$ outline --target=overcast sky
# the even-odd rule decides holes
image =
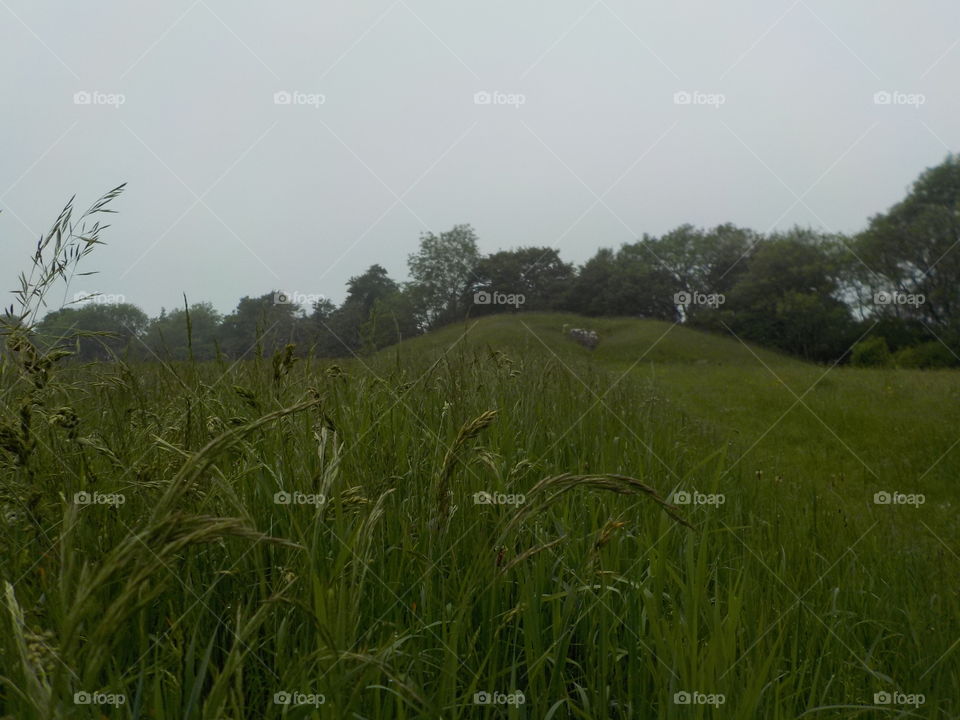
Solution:
[[[267,3],[177,0],[158,3],[0,1],[0,211],[0,281],[11,290],[36,241],[71,195],[84,207],[113,186],[128,182],[107,235],[85,269],[100,271],[70,289],[120,295],[152,314],[181,304],[181,293],[229,312],[240,297],[277,289],[342,299],[346,280],[378,262],[400,281],[421,233],[471,222],[485,252],[531,244],[557,247],[567,261],[583,262],[601,246],[613,247],[687,223],[705,227],[728,221],[763,232],[796,224],[852,233],[902,197],[917,174],[960,147],[960,4],[955,0],[812,0],[510,1],[388,0]]]

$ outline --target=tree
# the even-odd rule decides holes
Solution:
[[[873,217],[868,227],[857,239],[857,253],[866,267],[862,269],[862,283],[865,294],[864,302],[878,315],[917,320],[936,327],[956,329],[960,322],[960,236],[960,156],[950,155],[943,163],[922,173],[905,199],[895,205],[887,212]],[[922,297],[924,302],[900,302],[878,303],[874,301],[874,293],[898,293],[902,296]]]
[[[188,309],[176,309],[168,313],[162,309],[160,316],[151,320],[143,340],[147,349],[146,358],[159,357],[185,361],[191,357],[191,346],[193,359],[200,361],[216,358],[216,345],[222,317],[209,302],[191,304]]]
[[[824,361],[839,359],[856,337],[856,329],[849,308],[838,296],[840,289],[831,245],[836,239],[799,228],[784,234],[776,235],[761,243],[749,260],[746,269],[728,295],[720,313],[723,320],[737,336],[766,344],[809,359]]]
[[[694,294],[726,296],[746,270],[749,257],[760,238],[754,232],[728,224],[720,225],[708,231],[695,228],[688,224],[679,227],[657,240],[650,241],[650,245],[659,262],[672,275],[682,292],[691,298]],[[710,306],[692,303],[683,307],[684,320],[690,324],[714,327],[717,315]]]
[[[326,297],[313,304],[311,313],[307,319],[309,342],[315,354],[322,357],[338,357],[347,354],[348,350],[341,341],[337,326],[338,318],[337,314],[338,310],[335,304]]]
[[[254,298],[243,296],[234,311],[224,318],[220,326],[220,341],[224,352],[231,357],[239,358],[255,352],[259,355],[269,355],[281,350],[289,343],[304,345],[307,339],[305,326],[299,306],[290,302],[283,292],[276,291]]]
[[[663,266],[652,247],[653,243],[649,236],[639,241],[622,246],[616,257],[617,303],[613,313],[617,315],[630,315],[676,321],[678,317],[675,296],[681,289],[680,285],[669,271]]]
[[[651,239],[646,237],[635,243],[622,245],[616,253],[609,249],[602,249],[582,267],[566,299],[565,306],[568,310],[589,315],[637,316],[673,321],[678,319],[674,296],[680,289],[678,282],[658,260],[650,245]]]
[[[419,252],[408,257],[409,271],[412,281],[408,289],[417,309],[418,321],[422,327],[432,329],[460,318],[466,313],[465,294],[471,281],[479,259],[476,233],[470,225],[458,225],[438,236],[431,232],[421,235]]]
[[[324,324],[328,333],[334,336],[339,347],[335,354],[349,354],[362,350],[374,350],[418,333],[418,328],[414,304],[408,292],[401,290],[398,284],[390,278],[382,266],[375,264],[360,276],[351,277],[347,284],[347,296],[339,309],[330,313]]]
[[[81,333],[72,341],[77,358],[84,360],[106,360],[130,347],[139,353],[139,340],[146,331],[149,320],[146,314],[135,305],[128,303],[107,304],[91,302],[76,307],[66,307],[49,313],[36,325],[37,341],[49,347],[63,344],[63,340],[71,337],[76,333]]]
[[[360,329],[363,347],[368,350],[375,350],[398,342],[421,333],[417,318],[416,306],[412,294],[406,289],[399,289],[377,300]]]
[[[615,306],[614,295],[615,289],[616,259],[614,251],[609,248],[602,248],[580,268],[563,301],[563,308],[576,313],[592,316],[607,314]]]
[[[465,302],[473,304],[476,293],[523,295],[522,310],[554,310],[558,308],[575,275],[574,265],[562,261],[557,250],[543,247],[528,247],[514,250],[502,251],[482,257],[477,264],[471,283],[467,290]],[[474,304],[470,311],[473,316],[500,312],[510,309],[504,305],[486,304]]]

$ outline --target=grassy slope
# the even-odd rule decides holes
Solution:
[[[951,452],[960,426],[960,373],[949,371],[872,370],[814,365],[729,337],[700,332],[660,321],[625,318],[585,318],[576,316],[532,313],[486,317],[415,339],[387,353],[422,353],[432,357],[454,344],[490,347],[521,356],[532,349],[553,353],[559,363],[588,360],[611,372],[611,382],[626,373],[651,385],[695,422],[705,424],[719,441],[727,441],[746,468],[787,479],[824,480],[841,476],[864,487],[936,494],[952,491],[952,482],[960,470],[960,447]],[[603,341],[593,354],[563,336],[562,325],[597,329]]]
[[[776,525],[774,535],[753,535],[779,547],[779,566],[768,557],[760,576],[748,579],[746,584],[782,582],[799,599],[808,583],[826,583],[831,569],[854,557],[858,567],[832,586],[835,610],[838,593],[862,595],[880,581],[888,589],[887,602],[913,634],[918,605],[955,616],[944,625],[926,624],[927,641],[954,626],[958,591],[954,583],[941,584],[942,574],[957,567],[960,530],[954,508],[957,501],[956,477],[960,474],[960,372],[874,369],[814,365],[725,337],[649,320],[588,318],[542,314],[491,316],[470,324],[464,343],[487,346],[521,356],[532,348],[546,349],[574,376],[578,362],[608,371],[607,383],[637,380],[664,401],[661,413],[677,410],[696,431],[682,440],[694,450],[674,459],[673,470],[660,474],[658,486],[721,490],[736,502],[746,524]],[[409,349],[430,354],[463,336],[461,325],[409,343]],[[602,344],[592,353],[562,336],[563,323],[598,330]],[[922,506],[885,507],[874,502],[875,491],[923,493],[926,501]],[[955,647],[937,643],[945,652],[913,659],[925,673],[952,660]],[[713,480],[697,466],[697,457],[713,457],[720,447],[727,449],[722,471]],[[884,623],[873,611],[862,606],[840,614],[854,624],[882,627]],[[874,669],[870,651],[859,653],[843,642],[847,661]],[[831,560],[811,576],[806,556],[811,553]],[[951,698],[960,693],[960,681],[954,673],[940,697]],[[888,682],[908,693],[911,683],[893,675]],[[628,410],[619,426],[611,423],[620,434],[630,422]],[[857,716],[861,711],[851,706],[837,716]],[[926,709],[930,717],[941,717],[942,707]],[[946,610],[944,593],[950,596],[953,610]],[[764,554],[747,543],[751,555]],[[826,707],[830,693],[818,696]],[[918,679],[912,692],[922,692]]]
[[[37,419],[27,467],[0,455],[0,578],[12,584],[0,629],[0,718],[100,718],[100,708],[72,704],[77,690],[125,692],[130,702],[108,715],[129,718],[495,718],[717,718],[878,717],[872,693],[894,690],[927,696],[915,717],[957,718],[960,618],[954,490],[957,374],[833,369],[804,400],[878,476],[877,480],[804,406],[797,406],[744,457],[745,452],[795,400],[777,378],[800,394],[827,370],[719,337],[654,322],[525,314],[490,318],[409,341],[375,356],[343,363],[303,362],[275,376],[269,360],[226,365],[96,366],[65,372],[68,381],[29,396]],[[664,495],[677,488],[725,494],[725,504],[680,507],[692,530],[677,524],[644,494],[621,494],[630,483],[592,480],[586,473],[619,473],[641,479]],[[918,487],[929,497],[921,508],[874,505],[873,492]],[[527,702],[508,711],[472,703],[477,690],[523,691]],[[5,421],[17,421],[24,385],[10,367],[0,366],[0,392],[10,391]],[[563,322],[596,327],[604,340],[593,353],[562,337]],[[297,709],[272,702],[280,690],[324,694],[325,706]],[[678,691],[725,694],[722,708],[675,704]],[[70,502],[78,491],[125,494],[119,508]],[[474,504],[478,490],[527,495],[523,506]],[[274,502],[280,489],[328,495],[320,507]],[[319,404],[288,416],[258,419],[312,398]],[[563,472],[582,476],[543,484]],[[25,625],[9,620],[19,606]]]

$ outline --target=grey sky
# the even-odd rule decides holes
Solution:
[[[220,0],[74,3],[0,0],[0,121],[3,132],[0,196],[0,281],[11,290],[37,239],[72,193],[82,207],[123,180],[129,183],[107,236],[86,269],[101,271],[71,289],[122,295],[151,313],[180,304],[180,292],[229,312],[242,294],[259,295],[275,288],[342,299],[345,281],[378,261],[397,279],[406,279],[406,256],[415,250],[420,232],[469,222],[477,229],[483,251],[534,244],[558,247],[565,259],[581,263],[597,250],[688,223],[707,226],[729,221],[761,231],[799,224],[852,233],[900,198],[917,174],[959,147],[960,5],[954,0],[802,0],[627,2],[623,0],[459,3],[437,0],[251,3]],[[296,91],[289,104],[276,104],[275,93]]]

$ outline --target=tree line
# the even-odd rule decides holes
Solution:
[[[766,234],[728,224],[707,229],[684,225],[659,237],[646,236],[616,248],[601,248],[580,267],[564,261],[554,248],[530,246],[481,255],[476,234],[471,225],[458,225],[445,232],[421,234],[418,250],[408,258],[409,282],[397,282],[378,263],[347,282],[345,299],[339,306],[320,297],[304,307],[296,295],[277,289],[256,297],[242,297],[234,310],[223,317],[209,302],[194,303],[151,318],[133,304],[100,302],[97,297],[47,313],[37,328],[38,337],[50,344],[81,329],[72,349],[81,360],[106,359],[115,355],[176,360],[249,357],[283,352],[292,344],[296,353],[333,357],[367,353],[465,318],[505,312],[560,311],[592,316],[629,316],[659,319],[735,336],[814,361],[913,367],[960,366],[960,156],[949,155],[943,163],[922,173],[902,201],[870,219],[864,231],[852,236],[800,228]]]

